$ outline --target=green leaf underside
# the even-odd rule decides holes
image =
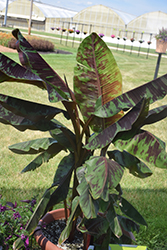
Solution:
[[[11,59],[1,53],[0,54],[0,83],[6,81],[12,81],[21,82],[34,85],[43,89],[45,89],[46,88],[44,83],[41,78],[30,71],[31,70],[26,69]]]
[[[117,186],[121,179],[124,171],[122,167],[116,162],[101,156],[101,157],[96,156],[98,157],[93,157],[91,158],[87,161],[85,163],[87,167],[87,171],[85,175],[86,180],[90,187],[91,191],[91,193],[94,199],[98,199],[100,197],[107,202],[109,194],[109,190],[107,189],[111,189]]]
[[[145,178],[151,175],[152,175],[152,171],[141,161],[136,157],[125,151],[121,152],[119,150],[115,150],[113,151],[109,151],[107,152],[110,158],[115,160],[117,162],[123,167],[124,167],[128,168],[130,173],[137,177],[141,178]]]
[[[51,102],[55,102],[60,101],[64,99],[68,99],[70,97],[68,88],[64,82],[59,76],[44,60],[28,42],[22,35],[18,29],[16,29],[12,32],[15,37],[15,38],[19,40],[19,56],[21,64],[32,71],[32,72],[40,77],[46,84],[47,90],[49,95],[49,99]]]
[[[115,139],[114,144],[119,150],[124,150],[137,157],[138,157],[143,160],[153,164],[157,167],[163,168],[167,168],[167,154],[164,148],[159,141],[154,135],[149,132],[144,130],[140,130],[139,132],[135,134],[131,131],[124,133],[124,136],[121,132]]]
[[[40,138],[38,139],[32,140],[19,143],[9,146],[9,149],[13,152],[19,154],[35,154],[46,151],[47,150],[50,148],[50,153],[51,151],[55,152],[51,148],[58,145],[58,143],[55,139],[51,138]]]
[[[96,33],[92,33],[91,35],[84,39],[80,46],[78,50],[77,59],[77,65],[75,69],[74,76],[74,89],[76,100],[81,110],[81,112],[85,121],[89,119],[90,115],[94,113],[97,99],[100,97],[101,105],[105,105],[104,104],[122,93],[122,79],[121,74],[114,58],[110,50],[104,42]],[[95,128],[102,126],[103,120],[98,119],[97,121],[96,119],[91,122],[91,125]]]
[[[84,147],[87,149],[91,149],[91,150],[104,147],[111,143],[114,138],[119,132],[124,131],[131,130],[133,125],[136,121],[137,122],[143,110],[143,106],[146,102],[145,101],[147,100],[143,99],[139,101],[140,102],[117,122],[105,129],[100,133],[97,136],[95,135],[90,138],[89,143]]]
[[[167,91],[167,74],[165,74],[165,75],[136,88],[125,93],[117,97],[111,101],[98,108],[95,112],[94,115],[105,118],[106,117],[110,117],[116,114],[120,111],[126,109],[132,108],[133,107],[144,97],[149,98],[151,103],[155,102],[157,100],[161,99],[166,95]]]

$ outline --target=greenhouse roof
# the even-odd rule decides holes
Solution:
[[[0,11],[2,11],[6,6],[6,0],[0,0]],[[9,5],[12,1],[9,0],[9,4],[8,2]]]
[[[72,17],[78,13],[75,11],[63,8],[50,5],[42,3],[43,2],[38,1],[34,1],[34,5],[36,5],[42,12],[45,16],[45,17],[56,18],[68,18]]]
[[[131,21],[137,17],[137,16],[124,12],[113,8],[109,8],[111,9],[115,12],[121,17],[125,24],[127,24]]]

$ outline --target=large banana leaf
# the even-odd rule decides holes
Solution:
[[[12,111],[13,114],[19,115],[29,119],[35,122],[37,122],[41,120],[50,120],[56,115],[60,113],[63,113],[67,119],[68,118],[68,113],[64,110],[47,105],[42,104],[34,102],[32,102],[20,99],[2,94],[0,94],[0,104],[6,109]]]
[[[98,136],[95,135],[90,138],[89,143],[85,146],[87,149],[91,149],[91,150],[104,147],[111,143],[114,138],[119,132],[124,131],[131,130],[134,125],[143,117],[144,120],[146,118],[144,117],[143,116],[143,112],[145,113],[145,117],[148,112],[147,108],[148,104],[147,99],[142,99],[138,104],[125,115],[118,121],[107,128],[97,135]],[[146,111],[147,109],[147,113]]]
[[[108,201],[109,195],[109,189],[112,189],[116,187],[120,181],[123,175],[124,169],[116,162],[106,158],[107,157],[99,156],[93,156],[95,157],[91,157],[88,161],[85,162],[87,169],[85,176],[86,180],[90,187],[91,193],[93,199],[97,199],[101,197],[104,201]]]
[[[18,28],[16,29],[12,32],[13,36],[19,41],[17,43],[20,61],[21,61],[22,65],[29,69],[35,74],[37,75],[45,82],[49,96],[49,100],[53,102],[60,101],[64,99],[68,99],[70,97],[69,90],[65,83],[60,77],[45,61],[28,42],[22,35]]]
[[[0,53],[0,83],[6,81],[13,81],[22,82],[30,84],[32,84],[41,88],[44,89],[46,88],[45,84],[40,77],[39,77],[33,73],[29,70],[23,67],[8,57]]]
[[[155,165],[156,167],[165,168],[167,167],[167,154],[165,148],[164,150],[164,145],[162,145],[161,141],[158,140],[154,135],[147,131],[143,130],[139,130],[138,133],[134,133],[133,129],[132,131],[128,131],[125,133],[119,133],[116,137],[113,142],[116,147],[120,150],[124,150],[137,157],[143,160]]]
[[[137,177],[141,178],[145,178],[151,175],[152,175],[152,171],[146,166],[146,164],[136,157],[132,155],[125,151],[120,152],[119,150],[115,150],[111,151],[108,151],[107,154],[108,154],[110,159],[114,159],[116,161],[123,167],[124,167],[128,168],[130,173]]]
[[[122,79],[120,71],[114,58],[111,52],[107,46],[104,42],[96,33],[92,33],[91,35],[84,39],[80,46],[78,50],[77,59],[77,66],[75,67],[74,84],[74,90],[77,103],[81,110],[85,123],[94,112],[97,99],[101,96],[101,105],[103,105],[122,93]],[[91,121],[92,129],[97,131],[103,127],[108,123],[110,124],[117,120],[121,117],[121,114],[114,117],[112,117],[111,121],[105,121],[101,119],[95,119],[95,118]]]
[[[149,98],[150,102],[150,104],[158,100],[163,98],[167,93],[167,74],[163,76],[138,87],[127,92],[117,97],[113,100],[110,101],[102,106],[103,105],[96,105],[96,109],[94,113],[96,116],[105,118],[106,117],[110,117],[116,114],[123,109],[124,110],[126,110],[133,107],[144,97]]]

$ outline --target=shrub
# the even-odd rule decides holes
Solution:
[[[12,34],[3,32],[0,32],[0,45],[8,47],[8,43],[12,38],[13,37]]]
[[[14,203],[10,202],[6,202],[5,199],[0,196],[0,233],[1,231],[0,238],[0,246],[4,247],[4,249],[8,249],[13,245],[14,241],[20,237],[23,240],[25,249],[29,250],[29,238],[27,234],[26,233],[25,228],[29,218],[30,217],[34,210],[34,205],[36,204],[36,200],[37,199],[33,198],[30,200],[23,200],[24,206],[23,205],[19,206],[17,202]]]
[[[54,51],[54,44],[51,42],[46,40],[35,38],[30,38],[28,37],[27,39],[31,45],[32,45],[35,50],[39,51],[43,51],[47,52],[48,51]],[[15,38],[11,38],[8,43],[8,47],[14,49],[16,49],[16,44],[17,40]]]

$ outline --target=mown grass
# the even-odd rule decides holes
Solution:
[[[62,156],[64,156],[64,152],[52,160],[48,164],[44,164],[40,168],[33,172],[22,174],[19,172],[34,158],[31,156],[16,155],[8,150],[9,145],[23,141],[40,137],[48,136],[48,133],[29,131],[22,133],[7,125],[0,124],[0,136],[1,140],[0,147],[0,193],[8,200],[13,201],[23,199],[28,199],[35,195],[41,196],[44,190],[51,185],[55,170]],[[144,179],[135,178],[126,171],[121,182],[125,198],[127,198],[141,213],[145,218],[148,223],[148,228],[141,227],[141,232],[136,237],[137,243],[148,246],[149,250],[154,249],[155,250],[167,249],[167,241],[166,237],[167,233],[166,223],[167,213],[166,207],[167,195],[167,169],[160,169],[150,166],[153,172],[151,177]],[[157,58],[150,56],[147,60],[145,55],[140,55],[139,57],[135,54],[112,50],[121,71],[123,80],[123,92],[127,91],[133,88],[152,80],[154,76]],[[67,81],[72,89],[73,69],[76,64],[76,53],[77,51],[76,44],[74,48],[62,44],[54,40],[56,48],[74,52],[70,55],[54,54],[43,54],[42,56],[55,70],[62,78],[66,75]],[[11,95],[29,100],[56,106],[62,106],[59,104],[50,104],[47,98],[47,93],[32,86],[19,83],[1,83],[0,92],[6,94]],[[152,132],[167,143],[166,123],[167,119],[163,121],[155,124],[149,127]],[[166,73],[166,69],[167,59],[162,56],[159,72],[159,76]],[[5,54],[15,60],[19,61],[17,54],[7,53]],[[159,105],[164,105],[167,101],[166,97],[158,102]]]

